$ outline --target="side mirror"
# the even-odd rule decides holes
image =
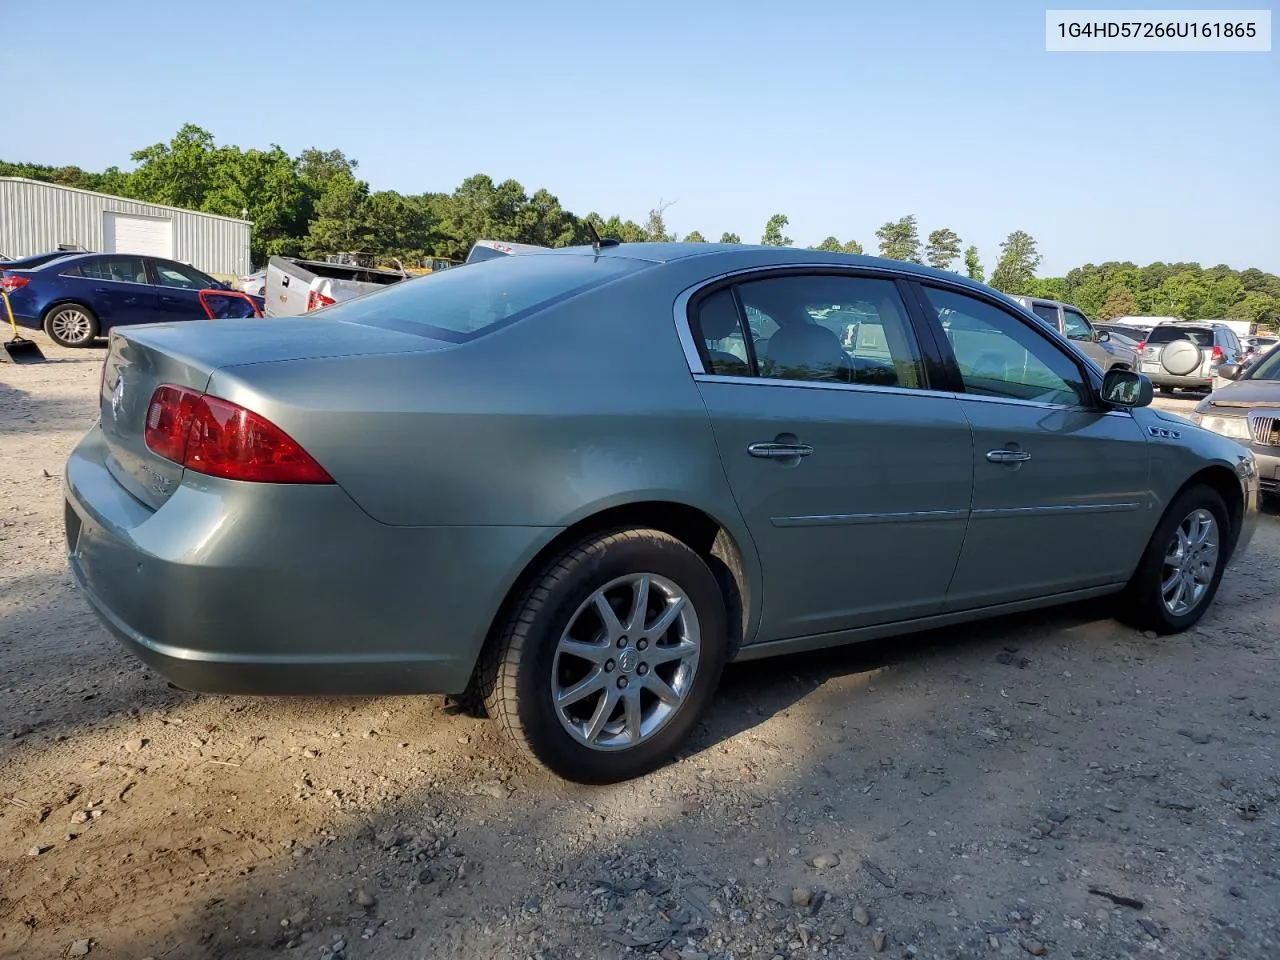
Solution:
[[[1235,364],[1225,364],[1218,367],[1216,371],[1216,375],[1227,380],[1237,380],[1242,372],[1243,365]]]
[[[1096,331],[1096,342],[1103,343],[1110,342],[1111,338],[1110,333],[1104,330],[1102,331]]]
[[[1100,394],[1102,401],[1107,405],[1125,408],[1140,407],[1150,405],[1153,398],[1153,389],[1151,381],[1146,376],[1131,370],[1113,368],[1106,372]]]

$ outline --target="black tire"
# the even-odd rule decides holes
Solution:
[[[617,529],[588,538],[557,557],[537,575],[515,605],[496,642],[487,649],[478,671],[478,688],[489,716],[495,718],[523,752],[561,777],[583,784],[614,783],[646,774],[672,759],[706,710],[717,687],[728,652],[725,604],[714,574],[700,556],[677,538],[653,529]],[[696,623],[699,652],[683,698],[654,731],[635,745],[608,750],[590,747],[568,732],[553,700],[557,646],[568,628],[582,617],[596,591],[617,580],[646,574],[665,579],[683,593],[694,617],[680,624]],[[643,666],[632,664],[630,677],[637,686],[631,694],[657,708],[656,697],[639,692],[646,684],[634,678]],[[624,679],[619,671],[603,679],[606,685]],[[652,650],[657,650],[662,637],[654,635]]]
[[[71,348],[90,346],[97,337],[100,329],[97,317],[91,309],[79,303],[60,303],[50,308],[44,316],[42,326],[52,340],[62,346]]]
[[[1197,484],[1186,489],[1174,499],[1157,526],[1130,581],[1121,597],[1118,618],[1136,628],[1165,635],[1184,631],[1199,621],[1214,599],[1235,539],[1228,512],[1221,496],[1208,485]],[[1166,574],[1166,558],[1179,526],[1196,511],[1204,509],[1211,514],[1217,526],[1217,550],[1216,565],[1202,595],[1188,611],[1179,615],[1170,610],[1164,602],[1162,587]]]

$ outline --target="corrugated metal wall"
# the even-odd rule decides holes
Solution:
[[[250,222],[109,196],[37,181],[0,177],[0,252],[12,258],[56,249],[59,244],[76,243],[94,252],[104,249],[104,213],[115,212],[165,218],[172,221],[174,257],[213,275],[232,276],[247,274],[250,269]]]

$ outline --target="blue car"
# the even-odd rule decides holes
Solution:
[[[0,286],[7,294],[17,322],[23,326],[43,330],[58,344],[70,347],[86,346],[116,326],[209,318],[198,293],[203,290],[229,291],[230,287],[190,266],[167,259],[133,254],[77,253],[55,258],[28,268],[0,263]],[[245,317],[252,313],[246,300],[220,296],[212,307],[219,318]],[[264,298],[252,298],[261,312]]]

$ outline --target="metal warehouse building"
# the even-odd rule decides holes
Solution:
[[[65,248],[101,252],[135,253],[163,257],[187,263],[211,275],[228,279],[249,273],[251,222],[212,214],[142,202],[24,178],[0,177],[0,253],[12,258]]]

